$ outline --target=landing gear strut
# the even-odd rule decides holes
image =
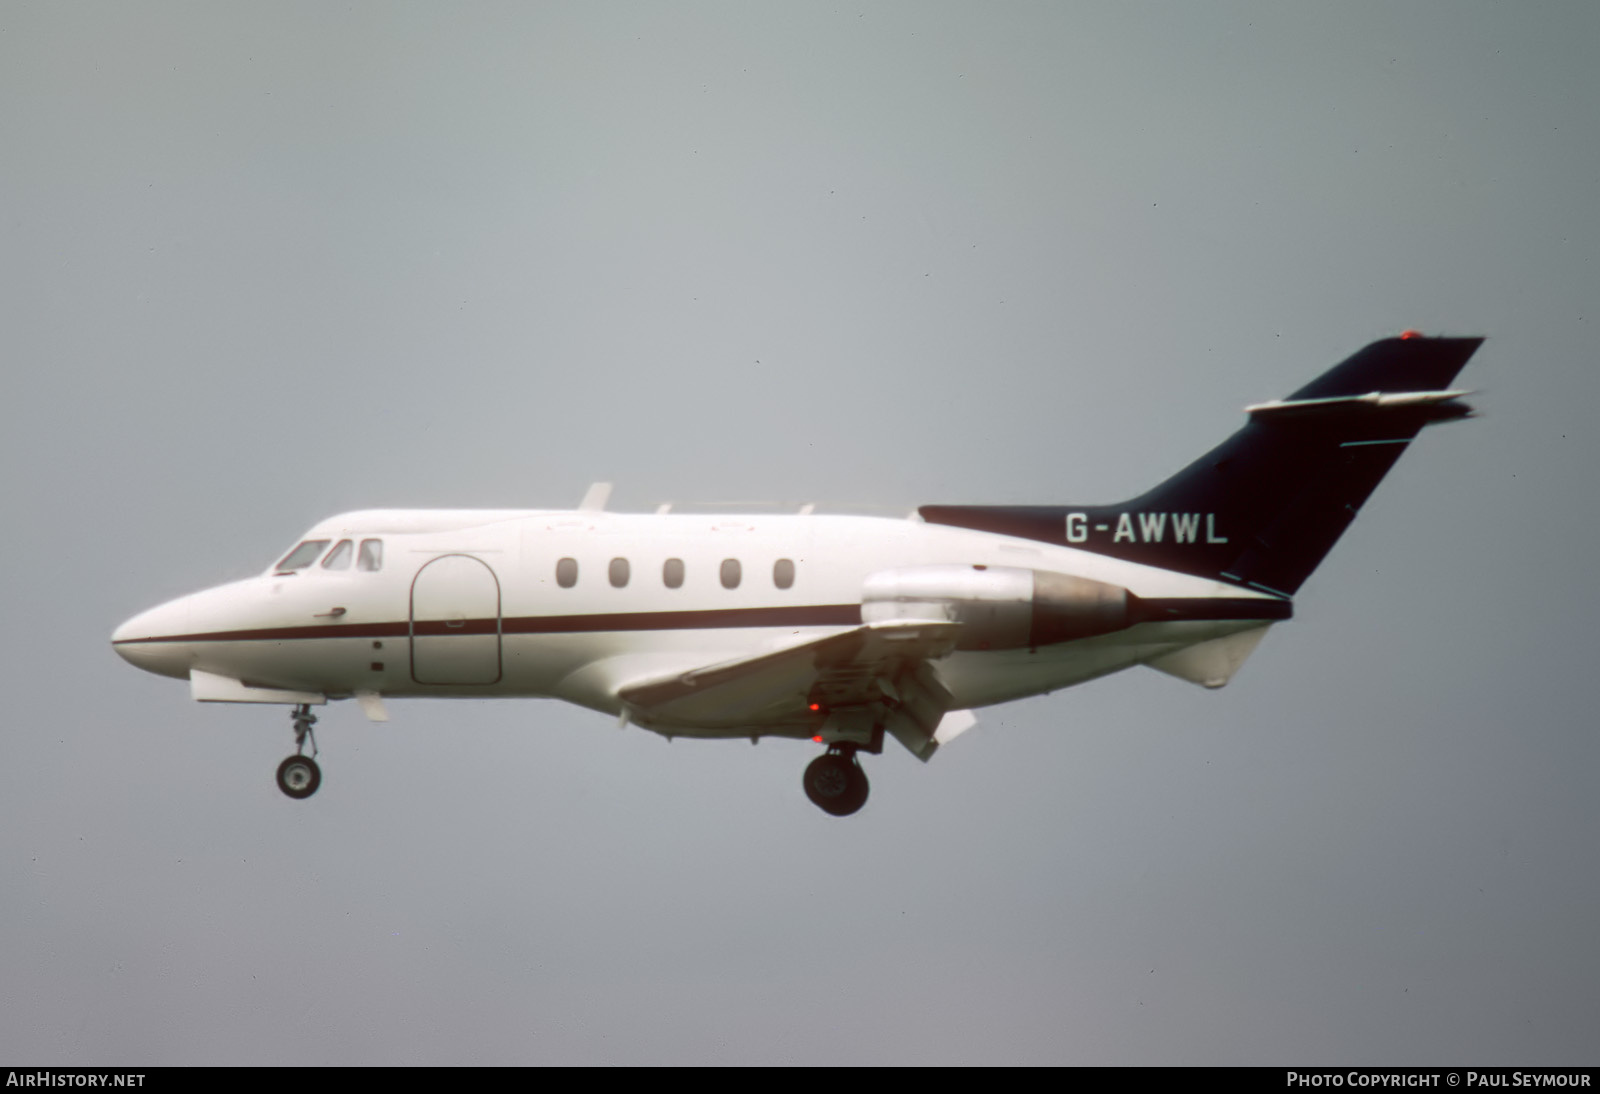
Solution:
[[[294,708],[292,719],[296,743],[296,754],[285,759],[278,767],[276,776],[279,789],[289,797],[297,799],[307,798],[319,788],[321,776],[319,766],[313,758],[318,752],[312,728],[317,720],[310,710],[310,704],[301,704]],[[309,739],[312,749],[312,756],[303,755],[303,748]]]
[[[865,804],[869,793],[869,782],[857,759],[855,746],[847,744],[834,744],[825,754],[814,759],[805,770],[803,785],[808,798],[827,813],[836,816],[845,816],[855,813]]]

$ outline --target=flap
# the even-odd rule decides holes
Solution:
[[[814,692],[823,684],[828,705],[836,707],[876,701],[883,694],[872,685],[877,678],[891,678],[906,664],[944,656],[953,648],[960,625],[945,621],[873,623],[774,652],[715,664],[624,687],[619,694],[641,724],[674,724],[699,727],[746,726],[778,721],[808,720]]]
[[[950,702],[948,696],[927,662],[947,655],[954,647],[960,624],[944,621],[896,621],[866,625],[773,652],[699,668],[623,687],[619,694],[636,724],[663,731],[676,727],[751,731],[803,728],[806,734],[864,743],[878,730],[886,731],[925,760],[937,745],[933,736]]]

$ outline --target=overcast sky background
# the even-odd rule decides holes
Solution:
[[[0,1062],[19,1064],[378,1063],[902,1063],[1595,1064],[1600,1022],[1600,754],[1594,710],[1597,246],[1600,242],[1600,7],[1440,2],[1396,4],[4,4],[0,10],[0,332],[6,727],[0,770]],[[799,788],[810,745],[667,741],[548,702],[394,702],[385,726],[340,703],[322,717],[323,789],[301,804],[280,795],[271,774],[293,743],[283,708],[194,705],[182,684],[135,671],[107,645],[116,623],[169,597],[259,571],[320,517],[365,506],[574,506],[591,480],[616,480],[613,509],[728,498],[909,508],[930,502],[1109,502],[1137,493],[1240,425],[1242,405],[1283,395],[1368,341],[1404,328],[1490,337],[1463,375],[1485,417],[1428,431],[1231,686],[1213,694],[1145,669],[999,709],[925,767],[897,747],[869,760],[873,800],[848,821],[822,815]]]

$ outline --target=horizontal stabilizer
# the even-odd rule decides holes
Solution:
[[[1384,393],[1373,392],[1362,395],[1280,400],[1245,407],[1247,413],[1256,419],[1302,417],[1422,408],[1432,408],[1430,418],[1435,421],[1470,416],[1471,408],[1458,401],[1473,392],[1462,390]]]
[[[1149,667],[1183,680],[1213,689],[1225,686],[1257,646],[1269,628],[1262,626],[1196,644],[1148,662]]]

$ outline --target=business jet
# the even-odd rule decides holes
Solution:
[[[735,515],[607,512],[608,485],[596,484],[577,510],[365,510],[322,520],[260,576],[185,596],[133,617],[113,632],[114,650],[140,669],[188,681],[196,701],[289,705],[297,752],[278,767],[277,784],[290,798],[309,798],[321,784],[311,707],[352,697],[370,720],[387,720],[386,698],[551,697],[581,705],[670,738],[794,738],[823,746],[802,777],[807,797],[830,815],[854,814],[869,796],[859,754],[878,754],[890,738],[924,761],[977,720],[972,710],[1053,691],[1141,664],[1210,689],[1226,685],[1271,626],[1292,617],[1292,598],[1422,427],[1472,415],[1451,383],[1483,340],[1407,333],[1371,344],[1284,399],[1246,407],[1247,423],[1218,446],[1144,494],[1116,505],[923,506],[906,519],[799,513]]]

